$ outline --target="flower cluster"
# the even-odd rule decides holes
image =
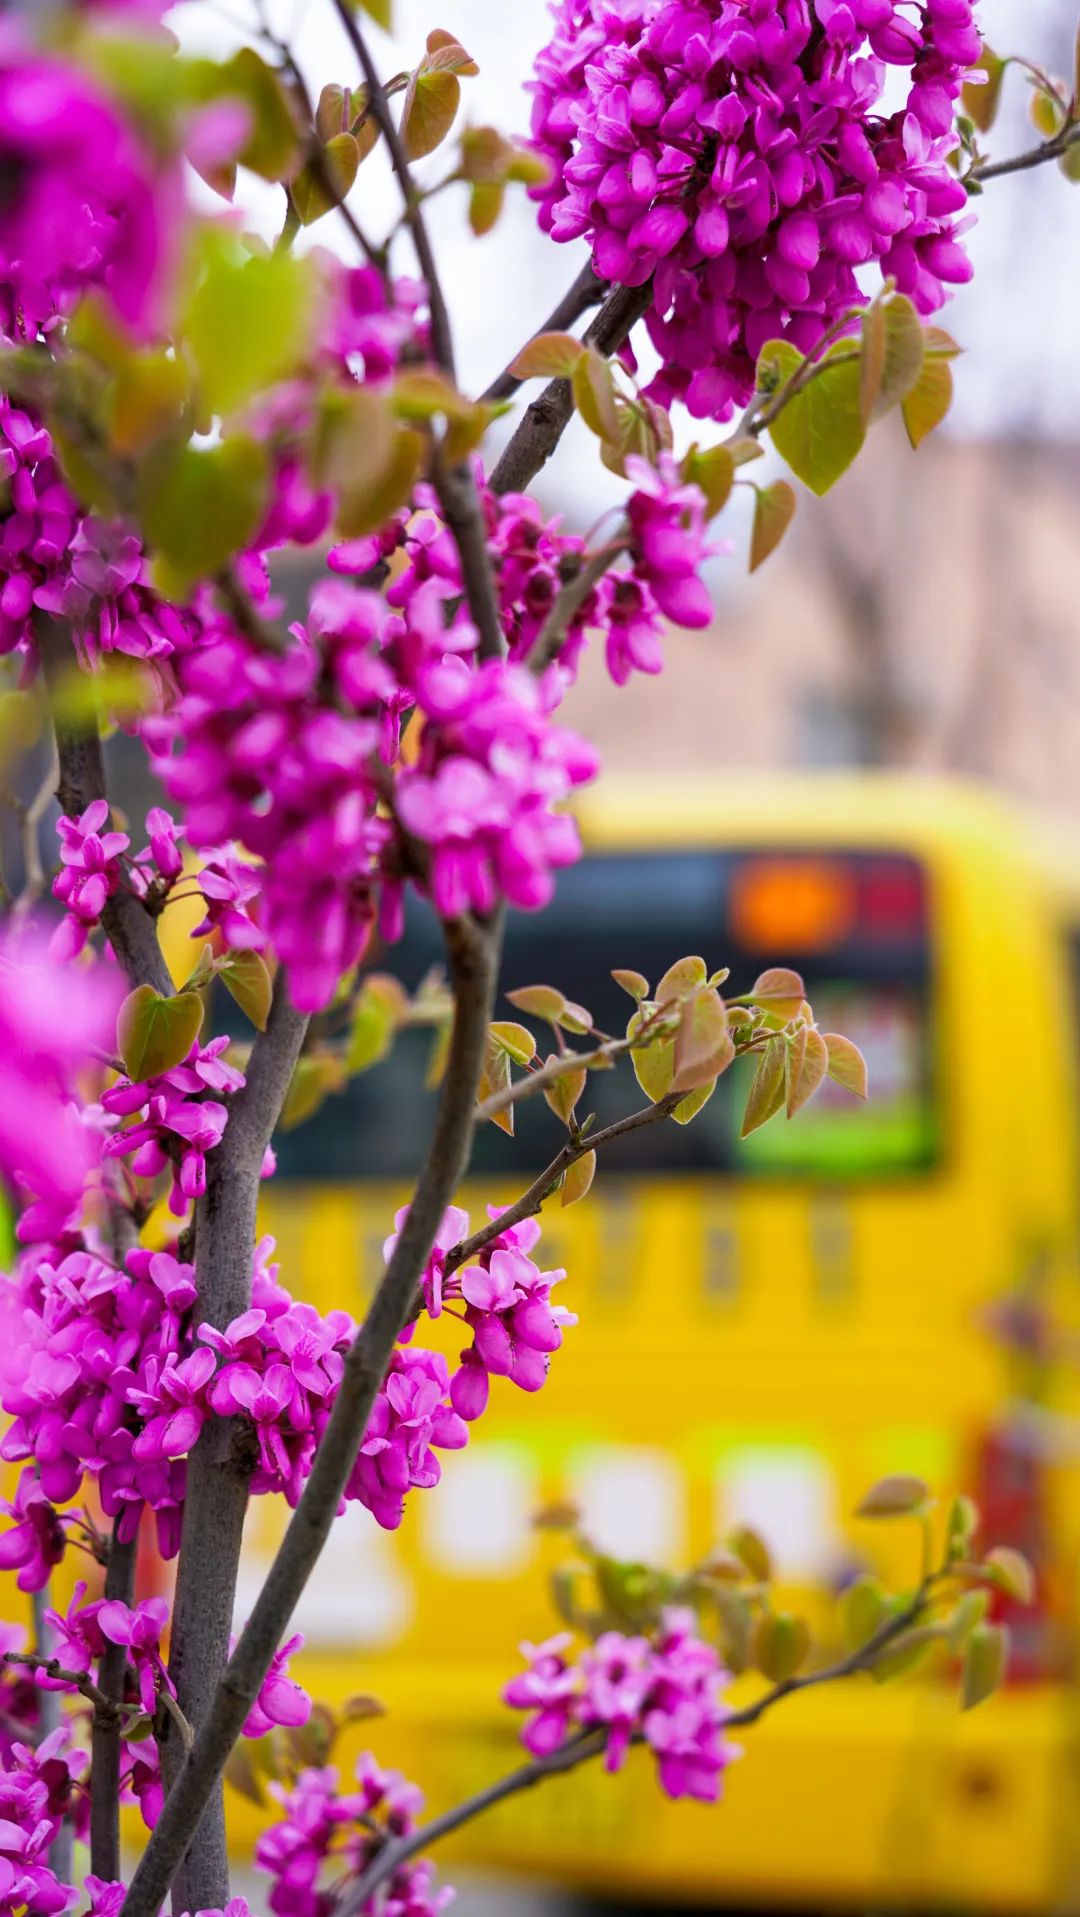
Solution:
[[[598,274],[626,286],[655,281],[648,328],[663,365],[650,390],[663,404],[683,398],[694,416],[725,419],[751,396],[755,358],[768,340],[784,335],[805,351],[848,309],[864,302],[857,270],[873,263],[927,314],[939,308],[951,283],[969,279],[971,268],[958,239],[967,193],[947,164],[955,144],[954,113],[964,74],[981,52],[969,0],[829,0],[813,9],[806,0],[640,0],[615,12],[600,0],[555,0],[555,35],[536,61],[532,121],[533,143],[552,165],[552,179],[535,190],[542,225],[558,241],[588,238]],[[889,68],[909,72],[906,100],[892,113],[884,109]]]
[[[5,1290],[5,1331],[0,1402],[11,1422],[0,1443],[0,1455],[11,1461],[29,1461],[9,1511],[14,1527],[0,1539],[0,1563],[19,1570],[22,1588],[39,1589],[62,1553],[64,1533],[53,1507],[76,1497],[87,1474],[95,1480],[102,1507],[124,1540],[134,1539],[144,1504],[156,1513],[159,1548],[169,1557],[178,1550],[184,1481],[183,1457],[195,1441],[206,1414],[204,1402],[184,1402],[183,1354],[190,1340],[195,1270],[166,1252],[129,1251],[123,1271],[95,1251],[62,1250],[25,1254]],[[146,1410],[168,1402],[174,1420],[164,1435]]]
[[[719,1695],[726,1678],[714,1648],[697,1636],[692,1613],[672,1610],[655,1640],[607,1631],[572,1664],[565,1655],[572,1639],[564,1633],[539,1646],[523,1645],[529,1669],[512,1680],[502,1695],[510,1706],[533,1713],[522,1735],[527,1748],[539,1757],[552,1753],[575,1731],[604,1731],[607,1769],[619,1769],[632,1742],[643,1741],[655,1754],[661,1786],[670,1798],[692,1797],[713,1802],[719,1796],[723,1771],[739,1750],[723,1739],[728,1713]]]
[[[69,1731],[63,1726],[35,1746],[14,1742],[5,1750],[0,1767],[0,1914],[11,1917],[28,1910],[46,1917],[69,1910],[75,1898],[74,1886],[61,1882],[49,1863],[49,1849],[65,1820],[73,1820],[77,1834],[85,1835],[88,1819],[88,1799],[84,1788],[87,1753],[69,1748]]]
[[[398,1773],[382,1771],[368,1752],[356,1763],[356,1789],[340,1793],[337,1769],[305,1769],[290,1789],[269,1785],[284,1815],[257,1840],[256,1862],[273,1880],[268,1905],[275,1917],[323,1917],[353,1880],[357,1879],[388,1839],[412,1832],[423,1800],[419,1791]],[[449,1887],[435,1889],[431,1864],[421,1859],[398,1867],[379,1896],[363,1905],[361,1917],[372,1917],[377,1908],[386,1917],[437,1917],[455,1895]]]
[[[450,1403],[461,1419],[470,1422],[481,1416],[488,1402],[491,1375],[504,1376],[526,1391],[539,1390],[546,1378],[551,1354],[561,1347],[563,1329],[578,1322],[574,1313],[551,1302],[551,1291],[566,1275],[564,1270],[541,1271],[528,1255],[541,1237],[540,1221],[529,1217],[491,1238],[479,1253],[477,1261],[446,1275],[447,1255],[468,1236],[469,1214],[453,1206],[443,1216],[422,1282],[427,1314],[437,1319],[448,1300],[464,1307],[464,1319],[474,1334],[472,1344],[461,1354],[460,1367],[449,1382]],[[407,1207],[396,1214],[395,1223],[399,1233],[409,1212]],[[396,1242],[396,1233],[387,1239],[384,1250],[388,1259]],[[488,1207],[489,1220],[494,1224],[500,1215],[500,1207]]]
[[[140,1176],[155,1177],[171,1167],[173,1180],[169,1206],[175,1216],[183,1217],[190,1202],[203,1194],[206,1183],[206,1153],[221,1142],[229,1114],[220,1098],[206,1097],[207,1091],[227,1095],[238,1091],[245,1082],[243,1074],[223,1059],[230,1040],[224,1035],[205,1044],[194,1043],[182,1064],[146,1081],[133,1081],[122,1075],[102,1096],[102,1108],[111,1116],[137,1121],[112,1135],[105,1144],[106,1157],[132,1157],[132,1170]]]
[[[175,167],[153,164],[132,130],[84,75],[61,61],[32,54],[19,33],[8,31],[0,47],[0,169],[11,184],[0,209],[0,327],[10,339],[29,340],[50,329],[88,286],[104,287],[121,316],[134,327],[150,326],[176,234],[179,182]]]
[[[144,1600],[133,1607],[117,1599],[100,1599],[85,1603],[86,1583],[77,1582],[67,1613],[46,1612],[59,1660],[69,1673],[89,1675],[109,1644],[125,1646],[142,1710],[152,1718],[156,1710],[159,1691],[176,1694],[161,1658],[160,1642],[168,1620],[168,1605],[163,1598]],[[78,1690],[69,1680],[38,1673],[38,1681],[45,1689]]]

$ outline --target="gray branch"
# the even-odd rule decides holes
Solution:
[[[182,1763],[122,1907],[122,1917],[155,1917],[188,1847],[331,1528],[375,1400],[443,1214],[466,1167],[473,1132],[476,1090],[481,1072],[498,968],[500,925],[460,920],[446,926],[455,1012],[450,1051],[428,1155],[406,1220],[369,1312],[347,1358],[340,1390],[309,1478],[273,1564],[186,1759]]]

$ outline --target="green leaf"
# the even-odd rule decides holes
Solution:
[[[865,1059],[857,1046],[843,1035],[828,1033],[822,1035],[828,1054],[828,1077],[864,1100],[868,1097],[867,1069]]]
[[[204,1011],[201,999],[195,993],[181,992],[171,997],[160,996],[150,985],[141,985],[128,995],[120,1007],[117,1024],[117,1046],[125,1071],[132,1081],[140,1082],[159,1076],[180,1064],[197,1039],[203,1023]]]
[[[786,1036],[785,1080],[786,1084],[786,1111],[789,1119],[807,1104],[819,1088],[827,1073],[828,1051],[820,1034],[805,1024],[800,1024],[793,1033]]]
[[[906,296],[896,295],[883,306],[883,357],[872,416],[878,419],[906,399],[917,384],[924,365],[927,337],[914,306]]]
[[[997,116],[1006,68],[1006,64],[985,41],[980,56],[972,70],[986,75],[985,84],[976,84],[969,81],[964,84],[962,94],[963,108],[978,130],[985,133],[991,129]]]
[[[747,1101],[740,1136],[746,1138],[773,1117],[783,1107],[785,1095],[785,1047],[780,1036],[773,1036],[768,1042],[760,1057]]]
[[[749,567],[751,573],[755,573],[780,545],[793,519],[796,509],[796,495],[788,482],[780,480],[765,488],[755,487],[755,504]]]
[[[1030,102],[1030,116],[1034,126],[1044,138],[1051,139],[1060,131],[1065,122],[1065,113],[1061,101],[1049,90],[1036,86],[1033,91]]]
[[[656,1005],[664,1005],[681,999],[707,982],[708,970],[704,959],[698,956],[691,956],[676,961],[665,973],[656,987],[655,999]]]
[[[359,5],[368,16],[385,32],[389,34],[393,32],[393,13],[391,0],[350,0],[350,4]]]
[[[854,461],[865,439],[865,430],[860,411],[860,377],[858,364],[850,361],[831,363],[827,357],[807,385],[790,399],[768,429],[775,446],[797,477],[819,497],[827,493]]]
[[[980,1521],[979,1511],[972,1499],[962,1494],[955,1496],[950,1505],[946,1521],[946,1538],[950,1557],[965,1555],[972,1539],[978,1530]]]
[[[266,962],[258,952],[251,950],[241,950],[232,953],[216,966],[216,971],[235,1002],[259,1031],[265,1031],[272,1000],[272,981]]]
[[[717,1081],[714,1077],[705,1084],[687,1095],[672,1111],[671,1115],[675,1123],[685,1126],[690,1123],[713,1095]]]
[[[685,480],[698,486],[705,497],[708,517],[712,518],[728,503],[734,483],[735,475],[735,464],[730,448],[721,444],[708,449],[692,448],[683,461],[682,472]]]
[[[485,1049],[484,1065],[477,1090],[477,1103],[483,1103],[490,1097],[500,1095],[508,1091],[512,1082],[510,1054],[494,1038],[492,1028],[489,1028]],[[490,1121],[509,1136],[514,1136],[514,1108],[512,1104],[493,1114]]]
[[[329,1094],[341,1091],[346,1083],[343,1062],[335,1055],[326,1051],[317,1051],[302,1056],[294,1069],[279,1121],[279,1128],[284,1131],[295,1129],[318,1111]]]
[[[971,1632],[965,1645],[961,1690],[961,1703],[964,1710],[972,1709],[994,1693],[1004,1681],[1008,1661],[1009,1635],[1005,1627],[979,1623]]]
[[[593,1028],[593,1019],[588,1009],[575,1002],[566,1000],[559,1016],[558,1023],[562,1029],[580,1037],[589,1034]]]
[[[505,200],[505,188],[500,184],[478,181],[470,190],[468,205],[468,217],[470,228],[475,236],[481,237],[493,230],[501,215]]]
[[[278,75],[251,47],[243,47],[229,60],[220,64],[205,60],[190,62],[186,71],[194,96],[204,102],[229,97],[239,98],[249,111],[249,128],[238,157],[242,164],[271,182],[287,179],[296,166],[299,150],[299,130],[287,96]]]
[[[613,375],[608,361],[590,346],[583,349],[575,363],[571,377],[574,402],[587,427],[598,437],[615,445],[620,441],[620,421],[615,402],[616,390]]]
[[[944,358],[933,356],[929,350],[918,379],[902,403],[902,414],[911,445],[916,450],[946,417],[952,404],[954,384],[950,367]],[[937,329],[929,329],[928,346],[933,348]]]
[[[884,1683],[915,1668],[923,1662],[933,1645],[940,1640],[940,1630],[934,1625],[922,1625],[906,1630],[890,1641],[875,1658],[872,1669],[874,1680],[879,1683]]]
[[[585,1087],[587,1080],[587,1071],[583,1068],[575,1068],[568,1059],[565,1067],[553,1081],[544,1087],[543,1096],[549,1107],[564,1124],[569,1125],[575,1107]],[[544,1060],[545,1067],[556,1063],[556,1055],[551,1055]]]
[[[565,1208],[578,1202],[585,1197],[592,1185],[596,1168],[596,1153],[590,1150],[573,1163],[565,1173],[561,1190],[561,1206]]]
[[[674,1036],[658,1037],[647,1038],[641,1045],[633,1048],[630,1055],[633,1069],[639,1085],[651,1102],[657,1103],[668,1094],[674,1072]],[[653,1007],[646,1004],[632,1014],[627,1029],[627,1038],[636,1038],[643,1024],[652,1016]]]
[[[984,1567],[992,1583],[1005,1594],[1023,1605],[1031,1605],[1035,1596],[1035,1573],[1028,1559],[1019,1551],[1007,1546],[999,1546],[990,1550],[984,1561]]]
[[[877,298],[865,310],[862,317],[859,370],[860,415],[864,429],[868,426],[873,416],[881,388],[886,352],[886,326],[884,302]]]
[[[310,266],[284,250],[264,257],[248,257],[239,246],[217,233],[206,245],[205,267],[186,314],[183,331],[196,365],[201,399],[212,413],[229,414],[296,367],[305,352],[312,293]]]
[[[958,1602],[948,1622],[946,1641],[951,1652],[956,1656],[963,1650],[972,1631],[985,1620],[990,1596],[985,1590],[972,1590],[964,1594]]]
[[[422,64],[412,76],[405,96],[400,129],[408,159],[423,158],[436,149],[447,136],[455,120],[460,102],[460,84],[455,72],[440,69],[432,70]]]
[[[727,1538],[727,1545],[757,1583],[768,1583],[773,1575],[771,1557],[766,1543],[756,1530],[746,1525],[735,1528]]]
[[[785,1021],[796,1016],[805,998],[805,984],[800,974],[791,968],[773,967],[760,974],[747,997],[751,1002],[760,1006],[773,1016]]]
[[[536,985],[516,989],[505,994],[509,1003],[529,1015],[538,1017],[553,1025],[559,1024],[567,1003],[563,993],[556,988],[545,985]]]
[[[649,987],[647,980],[640,973],[631,970],[615,969],[610,973],[615,982],[636,1001],[640,1001],[648,997]]]
[[[694,1091],[715,1080],[730,1064],[736,1052],[728,1028],[727,1012],[721,996],[715,989],[705,989],[686,1002],[674,1039],[672,1091]]]
[[[183,359],[156,350],[152,352],[127,355],[110,386],[107,399],[107,430],[111,447],[124,457],[143,452],[161,438],[184,428],[184,414],[190,391],[189,370]]]
[[[922,1479],[911,1475],[897,1474],[881,1480],[865,1495],[856,1510],[856,1516],[869,1519],[888,1518],[918,1514],[927,1504],[930,1496],[928,1487]]]
[[[522,1067],[528,1066],[535,1057],[537,1048],[535,1039],[530,1031],[518,1023],[508,1021],[492,1023],[489,1028],[489,1036],[508,1056],[512,1061]]]
[[[807,1657],[811,1642],[809,1629],[804,1619],[789,1613],[771,1612],[760,1618],[755,1628],[752,1641],[752,1656],[755,1667],[774,1684],[782,1684],[795,1675]]]
[[[541,333],[530,340],[510,364],[509,371],[522,380],[537,378],[571,377],[585,349],[578,339],[565,332]]]
[[[387,975],[371,975],[364,981],[356,1002],[345,1058],[345,1069],[351,1077],[371,1068],[387,1056],[392,1046],[394,1037],[408,1010],[407,996],[397,980]]]
[[[885,1593],[879,1581],[867,1574],[856,1578],[844,1591],[841,1604],[844,1640],[849,1650],[860,1650],[870,1641],[887,1617],[889,1608]]]
[[[143,527],[158,556],[154,568],[156,584],[169,596],[182,599],[198,580],[213,577],[229,559],[248,545],[263,519],[269,495],[269,462],[266,447],[246,435],[234,435],[214,447],[188,446],[143,478]]]
[[[361,160],[360,146],[352,134],[346,131],[334,135],[305,166],[293,181],[290,190],[291,200],[302,225],[309,226],[340,204],[347,196],[355,181]]]

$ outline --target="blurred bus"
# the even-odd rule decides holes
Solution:
[[[642,1754],[615,1780],[592,1770],[521,1796],[458,1841],[469,1861],[531,1871],[618,1898],[662,1894],[670,1901],[892,1902],[1049,1911],[1075,1888],[1080,1701],[1073,1687],[1073,1593],[1080,1539],[1077,1477],[1032,1443],[1025,1403],[1068,1415],[1068,1369],[1043,1363],[1042,1318],[1076,1319],[1078,1265],[1080,858],[1005,800],[947,783],[854,776],[617,784],[581,812],[588,856],[561,877],[551,910],[509,919],[503,987],[550,982],[587,1006],[601,1030],[623,1030],[630,1004],[609,977],[621,965],[655,979],[687,952],[730,967],[736,992],[772,962],[798,966],[822,1026],[851,1035],[867,1054],[873,1096],[865,1108],[830,1084],[802,1116],[738,1141],[749,1064],[735,1066],[693,1125],[646,1127],[603,1156],[588,1202],[543,1213],[542,1263],[569,1269],[561,1295],[580,1314],[537,1397],[495,1380],[490,1409],[463,1454],[445,1454],[441,1487],[411,1496],[401,1533],[389,1537],[354,1506],[340,1523],[295,1622],[307,1635],[304,1680],[320,1696],[376,1692],[390,1715],[364,1731],[442,1807],[514,1762],[518,1722],[498,1701],[521,1641],[554,1629],[546,1577],[561,1547],[530,1524],[548,1500],[574,1498],[595,1541],[614,1552],[684,1565],[745,1519],[764,1532],[793,1599],[825,1621],[828,1595],[868,1564],[902,1580],[915,1574],[909,1528],[853,1523],[857,1497],[878,1476],[900,1470],[979,1497],[992,1541],[1017,1544],[1038,1566],[1038,1603],[1012,1622],[1015,1666],[1007,1693],[967,1718],[941,1676],[841,1685],[793,1699],[752,1735],[718,1811],[663,1802]],[[361,1310],[382,1268],[382,1242],[420,1160],[432,1095],[422,1085],[429,1034],[405,1032],[390,1057],[285,1139],[264,1210],[289,1283],[319,1303]],[[508,1202],[559,1147],[559,1125],[539,1098],[519,1107],[514,1140],[487,1126],[462,1200],[479,1220],[488,1201]],[[252,1508],[241,1617],[279,1535],[283,1514],[263,1499]],[[641,1102],[628,1067],[590,1078],[585,1104],[602,1124]],[[413,988],[438,956],[437,929],[418,914],[405,944],[385,960]],[[451,1357],[458,1326],[435,1328]]]

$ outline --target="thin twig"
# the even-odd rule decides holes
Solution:
[[[95,1682],[87,1674],[71,1670],[61,1665],[58,1658],[34,1653],[10,1651],[2,1654],[4,1661],[38,1671],[66,1687],[77,1691],[100,1709],[105,1710],[114,1708]]]
[[[120,1774],[121,1740],[119,1713],[125,1691],[128,1657],[126,1645],[109,1643],[100,1660],[98,1674],[100,1688],[107,1708],[97,1709],[93,1713],[90,1822],[91,1870],[108,1882],[118,1878],[120,1867]],[[130,1606],[134,1596],[136,1540],[121,1543],[114,1528],[109,1548],[104,1595]]]
[[[50,1867],[62,1883],[69,1883],[73,1877],[74,1829],[70,1818],[63,1817],[48,1852]],[[53,1647],[53,1633],[45,1613],[51,1604],[48,1581],[43,1589],[33,1592],[32,1603],[35,1653],[41,1658],[51,1659]],[[63,1724],[63,1715],[60,1693],[42,1688],[38,1693],[38,1709],[40,1734],[42,1742]]]
[[[601,303],[606,290],[606,283],[597,277],[590,258],[582,268],[576,279],[530,338],[534,339],[549,332],[566,330],[587,311]],[[524,382],[508,366],[491,383],[481,397],[486,401],[495,402],[511,397]]]
[[[491,485],[496,495],[525,490],[556,449],[574,410],[570,380],[555,378],[527,408],[492,472]],[[652,281],[635,288],[613,287],[583,338],[591,346],[608,357],[623,346],[634,326],[653,301]]]
[[[483,1122],[513,1106],[540,1093],[573,1071],[594,1069],[612,1065],[641,1043],[640,1030],[633,1037],[609,1040],[587,1052],[567,1051],[482,1101],[477,1107],[477,1122]]]
[[[41,896],[45,888],[46,877],[41,858],[39,831],[42,819],[56,794],[60,776],[60,765],[55,733],[51,727],[48,765],[43,779],[23,812],[21,825],[24,875],[23,887],[13,909],[16,915],[21,916],[28,912]]]
[[[578,570],[560,589],[529,652],[527,662],[533,672],[539,675],[558,654],[572,622],[589,595],[621,554],[627,550],[625,542],[617,540],[585,558]]]
[[[995,162],[987,161],[976,163],[964,177],[965,182],[972,181],[981,184],[994,179],[1033,169],[1063,157],[1072,147],[1080,142],[1080,125],[1074,122],[1064,128],[1061,132],[1039,146],[1007,159]]]
[[[384,135],[403,202],[406,220],[427,289],[432,343],[435,359],[452,384],[457,385],[453,342],[448,307],[423,214],[423,207],[389,101],[350,0],[333,0],[334,7],[365,76],[369,107]],[[482,659],[500,658],[506,650],[482,507],[469,461],[449,465],[436,446],[431,474],[444,516],[458,548],[469,611],[479,636],[479,654]]]
[[[568,1142],[518,1199],[494,1219],[450,1251],[443,1270],[447,1276],[472,1259],[489,1243],[509,1228],[538,1213],[546,1199],[558,1186],[564,1174],[578,1159],[642,1128],[666,1119],[686,1097],[687,1093],[673,1093],[594,1133],[580,1133]]]

